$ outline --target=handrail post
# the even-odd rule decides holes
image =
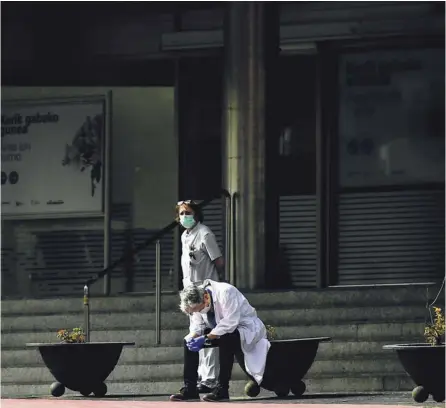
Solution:
[[[157,345],[161,344],[161,332],[160,334],[161,328],[161,248],[160,241],[159,238],[156,242],[156,249],[155,266],[156,278],[155,282],[156,288],[156,343]]]
[[[89,299],[89,287],[87,283],[84,287],[84,297],[83,301],[84,307],[84,315],[85,335],[85,341],[88,343],[90,340],[90,320]]]
[[[110,214],[108,209],[104,219],[104,269],[108,269],[110,265],[111,253],[111,219]],[[109,272],[104,275],[104,285],[103,289],[105,297],[110,295],[111,281],[111,271],[107,271]]]
[[[107,95],[106,108],[106,115],[107,119],[105,137],[106,138],[104,155],[105,157],[104,182],[104,269],[107,270],[111,263],[111,222],[112,200],[112,168],[111,164],[112,156],[112,142],[111,144],[112,136],[112,93],[110,90]],[[104,285],[103,289],[105,297],[110,295],[111,281],[111,275],[112,271],[111,269],[105,274],[103,283]]]

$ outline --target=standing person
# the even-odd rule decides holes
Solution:
[[[193,284],[200,285],[207,279],[211,279],[216,281],[224,280],[224,260],[214,234],[207,226],[203,224],[203,215],[200,207],[192,200],[178,202],[176,207],[177,215],[177,220],[185,229],[181,237],[182,247],[181,263],[183,275],[183,288]],[[200,349],[198,374],[199,378],[198,392],[203,393],[210,393],[215,388],[219,372],[218,355],[218,348]],[[208,331],[213,328],[212,322],[207,322]]]
[[[184,386],[177,394],[173,394],[170,398],[171,401],[183,401],[200,398],[197,389],[197,370],[199,357],[197,352],[203,349],[207,341],[218,339],[220,366],[217,387],[210,393],[204,396],[203,400],[211,402],[229,400],[229,385],[235,356],[243,371],[260,386],[264,376],[267,356],[270,346],[265,325],[258,317],[256,311],[249,303],[245,296],[236,288],[228,283],[206,280],[201,286],[191,285],[185,288],[180,293],[180,309],[191,316],[189,332],[184,341]],[[214,328],[206,335],[204,329],[207,317],[211,313],[214,318]]]

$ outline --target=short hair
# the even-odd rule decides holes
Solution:
[[[193,284],[184,288],[180,293],[180,309],[183,313],[190,314],[189,310],[191,306],[203,303],[204,300],[205,290],[203,286],[198,286]]]
[[[177,204],[175,209],[176,213],[176,217],[175,219],[178,223],[179,221],[179,210],[182,205],[186,205],[187,206],[193,210],[195,215],[194,217],[197,222],[201,222],[201,224],[204,220],[204,218],[202,210],[198,203],[195,203],[197,202],[191,200],[190,202],[182,202],[182,204]]]

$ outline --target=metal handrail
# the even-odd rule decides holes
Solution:
[[[84,307],[85,333],[86,341],[88,342],[90,338],[89,287],[107,274],[117,266],[130,258],[132,258],[143,249],[153,243],[156,243],[156,329],[156,344],[160,344],[161,309],[161,258],[160,239],[169,232],[178,226],[178,221],[174,221],[150,237],[143,243],[133,248],[121,256],[120,258],[104,269],[93,278],[88,280],[85,284],[84,289]],[[231,200],[231,195],[227,190],[222,189],[219,194],[205,200],[197,205],[201,208],[206,206],[218,197],[225,197],[226,201]],[[226,243],[226,254],[229,252],[228,247],[229,249],[228,243]],[[228,219],[226,214],[226,225],[228,225]],[[226,238],[228,236],[226,232]]]
[[[90,285],[96,282],[120,264],[130,258],[132,258],[144,248],[160,239],[169,232],[179,225],[178,224],[177,221],[173,221],[165,227],[150,237],[143,243],[137,246],[123,255],[117,260],[110,265],[102,271],[95,277],[87,281],[85,285]],[[198,206],[202,208],[206,206],[215,199],[222,196],[231,197],[228,191],[223,188],[219,194],[207,199],[202,201]]]

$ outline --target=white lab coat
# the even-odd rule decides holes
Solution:
[[[223,282],[218,282],[210,280],[205,280],[203,285],[208,287],[212,293],[215,317],[217,325],[210,333],[219,336],[233,332],[237,329],[239,330],[241,342],[241,348],[244,354],[245,364],[246,371],[261,385],[265,369],[267,354],[270,347],[270,343],[267,338],[267,332],[263,323],[257,316],[256,310],[252,307],[244,296],[238,289],[231,285]],[[193,313],[190,320],[191,324],[190,331],[192,333],[202,334],[205,327],[205,323],[201,313]]]

